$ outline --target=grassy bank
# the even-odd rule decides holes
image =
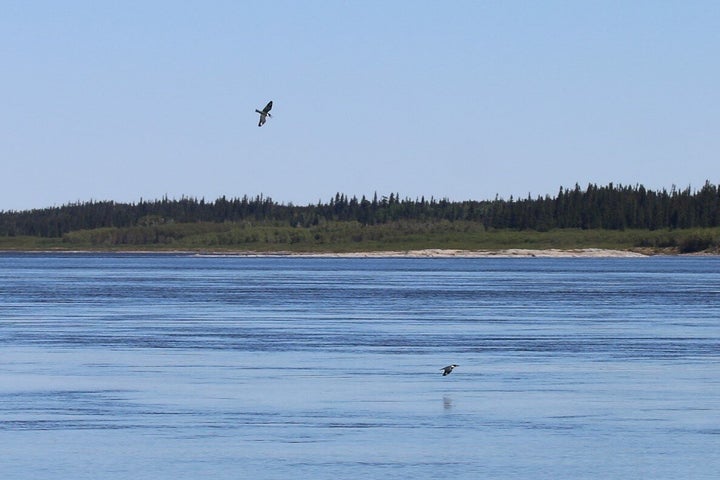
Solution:
[[[334,222],[305,228],[289,226],[285,224],[216,223],[169,224],[123,228],[108,228],[70,232],[61,238],[19,237],[0,237],[0,250],[76,250],[119,251],[138,250],[159,251],[170,250],[211,251],[300,252],[357,252],[428,249],[498,250],[511,248],[530,249],[562,249],[595,248],[641,251],[647,253],[684,253],[701,252],[718,253],[720,248],[720,228],[671,230],[598,230],[558,229],[545,232],[508,230],[486,230],[476,222],[443,222],[434,223],[400,222],[377,225],[362,225],[356,222]]]

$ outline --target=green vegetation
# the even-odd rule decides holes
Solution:
[[[110,202],[92,202],[24,212],[0,212],[0,250],[162,250],[288,252],[332,252],[406,250],[437,248],[476,250],[493,250],[511,248],[543,249],[601,248],[673,253],[718,252],[720,248],[720,190],[707,182],[700,191],[648,191],[641,186],[631,187],[616,186],[561,189],[557,196],[506,200],[452,202],[447,200],[402,199],[396,194],[371,200],[351,198],[338,194],[326,204],[299,206],[277,204],[267,197],[232,199],[221,198],[213,202],[188,198],[129,204]]]
[[[0,250],[99,250],[108,251],[138,250],[155,251],[172,250],[195,251],[310,252],[329,252],[400,251],[433,248],[473,250],[524,249],[559,249],[600,248],[641,251],[648,253],[687,253],[705,251],[718,253],[720,245],[720,228],[669,230],[607,230],[557,229],[545,232],[511,230],[507,229],[486,231],[481,224],[466,221],[454,222],[421,223],[405,221],[379,225],[363,225],[356,222],[335,222],[313,227],[292,227],[278,224],[200,223],[83,230],[69,233],[60,238],[22,237],[0,237]]]

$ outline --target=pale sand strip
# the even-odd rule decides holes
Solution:
[[[318,253],[286,252],[288,251],[270,253],[252,252],[226,252],[218,253],[210,252],[198,255],[209,256],[233,256],[266,257],[289,256],[304,257],[343,258],[542,258],[613,258],[646,257],[644,254],[626,251],[591,248],[566,250],[556,249],[517,249],[493,250],[428,249],[401,251],[386,251],[339,253],[326,252]]]

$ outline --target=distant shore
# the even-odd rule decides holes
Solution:
[[[32,251],[24,253],[105,253],[128,254],[169,254],[214,257],[240,257],[263,258],[287,257],[326,258],[642,258],[654,255],[630,251],[593,248],[582,249],[513,249],[489,250],[434,249],[400,250],[378,251],[346,252],[310,252],[288,251],[224,251],[202,250],[198,251],[176,250],[112,250],[108,251],[84,250],[69,250]]]
[[[75,250],[57,249],[0,249],[0,253],[46,254],[50,253],[63,254],[77,254],[180,255],[212,257],[237,257],[260,258],[288,257],[323,258],[648,258],[654,256],[715,256],[719,254],[702,252],[683,254],[668,250],[662,251],[655,250],[639,251],[595,248],[556,249],[522,249],[518,248],[491,250],[438,249],[427,249],[343,252],[324,252],[279,250],[275,251],[227,250],[200,249],[196,250],[174,249],[96,249],[79,249]]]
[[[380,257],[450,258],[455,257],[473,258],[596,257],[637,257],[663,255],[720,255],[720,227],[678,230],[645,230],[559,229],[547,231],[485,230],[482,224],[459,221],[451,223],[405,222],[366,226],[350,222],[335,222],[307,228],[278,225],[249,225],[230,223],[173,224],[122,228],[103,228],[70,232],[59,237],[19,236],[0,236],[0,251],[31,252],[107,252],[265,256]]]
[[[330,252],[282,252],[195,252],[199,255],[244,256],[255,257],[271,257],[284,256],[334,258],[543,258],[620,258],[643,257],[649,256],[641,253],[627,251],[591,248],[566,250],[556,249],[520,249],[486,250],[432,249],[427,249],[400,251],[342,252],[338,253]]]

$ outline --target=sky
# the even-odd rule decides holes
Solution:
[[[0,211],[34,209],[79,202],[113,200],[119,202],[189,197],[212,201],[219,197],[268,196],[277,202],[301,205],[327,201],[338,192],[357,197],[397,193],[403,198],[466,200],[555,195],[561,187],[616,184],[641,185],[652,189],[701,188],[705,181],[720,182],[720,1],[640,0],[566,1],[308,0],[302,1],[4,0],[0,17]],[[273,99],[273,117],[260,129],[256,112]]]

